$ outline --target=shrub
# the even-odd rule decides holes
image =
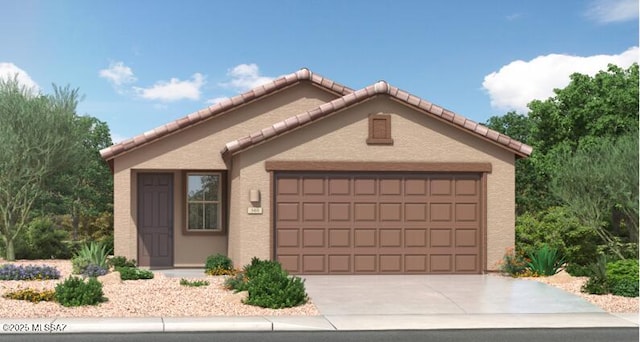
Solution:
[[[60,304],[66,307],[89,305],[96,305],[107,300],[104,296],[102,289],[102,284],[95,278],[89,278],[87,282],[80,278],[76,277],[69,277],[64,282],[57,285],[55,289],[55,298]]]
[[[114,256],[114,257],[107,260],[107,264],[108,266],[113,268],[130,267],[136,267],[136,260],[132,259],[127,259],[126,257],[122,256]]]
[[[72,260],[73,272],[75,274],[83,274],[86,267],[92,264],[103,268],[107,268],[107,258],[111,250],[106,245],[92,241],[92,242],[82,245]]]
[[[20,233],[15,245],[16,258],[21,259],[67,259],[71,257],[71,252],[66,242],[69,238],[69,233],[59,227],[49,218],[45,217],[41,217],[31,221],[27,227]]]
[[[149,279],[153,279],[154,275],[152,271],[137,268],[133,267],[121,267],[116,269],[120,274],[121,280],[130,280]]]
[[[55,301],[55,291],[51,290],[43,290],[41,291],[29,288],[7,292],[3,297],[10,299],[19,300],[24,300],[29,301],[33,303],[37,303],[43,301]]]
[[[89,264],[84,270],[83,275],[87,276],[88,277],[96,277],[106,275],[109,271],[104,267],[92,264]]]
[[[607,263],[605,272],[607,281],[609,285],[612,294],[628,297],[638,297],[639,293],[639,268],[637,259],[627,259],[625,260],[621,260],[614,262]]]
[[[522,252],[515,252],[514,248],[509,248],[505,253],[502,261],[499,266],[500,271],[511,276],[516,277],[521,276],[527,269],[527,261]]]
[[[562,266],[563,261],[557,249],[544,244],[543,247],[535,252],[529,255],[531,261],[527,263],[530,270],[537,274],[544,276],[550,276],[556,274]]]
[[[40,266],[31,265],[23,266],[17,266],[13,264],[0,265],[0,280],[39,280],[60,279],[60,272],[54,267],[44,265]]]
[[[609,285],[607,281],[606,269],[607,261],[606,256],[600,256],[597,261],[589,266],[590,270],[589,272],[591,275],[590,277],[580,290],[590,294],[597,294],[599,295],[609,293]]]
[[[246,291],[247,289],[247,284],[248,280],[247,279],[244,275],[243,273],[239,273],[234,276],[227,278],[224,283],[224,287],[231,290],[234,290],[234,292]]]
[[[208,256],[206,260],[205,267],[205,273],[209,275],[231,275],[234,273],[233,269],[233,265],[231,259],[224,255],[218,253],[218,254]]]
[[[186,279],[182,278],[180,281],[180,285],[191,287],[197,287],[206,286],[210,285],[209,281],[203,280],[198,280],[190,281]]]
[[[559,253],[563,255],[569,264],[589,265],[597,255],[597,246],[600,240],[594,230],[581,224],[577,218],[564,207],[552,207],[536,214],[526,213],[518,216],[516,220],[516,249],[528,255],[540,249],[545,245],[558,249]]]
[[[287,272],[281,268],[280,264],[276,263],[279,267],[264,267],[262,271],[252,278],[249,278],[247,291],[248,295],[245,301],[246,304],[275,309],[298,306],[307,302],[308,298],[305,290],[304,281],[298,277],[289,277]]]
[[[587,266],[579,265],[574,263],[570,263],[566,266],[565,270],[572,276],[577,277],[586,277],[591,276],[591,274],[589,266]]]

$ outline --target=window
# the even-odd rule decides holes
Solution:
[[[369,133],[367,141],[366,140],[367,144],[389,145],[393,145],[393,140],[391,137],[391,116],[388,114],[376,114],[369,116]]]
[[[191,172],[186,174],[186,232],[221,232],[223,227],[222,222],[222,180],[221,173],[207,172]]]

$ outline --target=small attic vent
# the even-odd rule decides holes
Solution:
[[[393,145],[393,140],[391,137],[391,115],[387,114],[375,114],[369,116],[369,131],[368,138],[366,142],[370,145]]]

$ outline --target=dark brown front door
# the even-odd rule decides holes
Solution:
[[[277,173],[275,179],[275,256],[291,273],[322,274],[481,273],[482,213],[481,174],[349,173],[321,174],[307,173]]]
[[[155,268],[169,267],[173,266],[173,174],[167,173],[143,173],[138,175],[138,262],[140,266],[147,266]]]

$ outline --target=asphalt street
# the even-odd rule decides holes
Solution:
[[[2,342],[51,341],[77,342],[84,341],[104,342],[123,341],[150,341],[157,342],[182,341],[209,342],[214,341],[243,342],[250,341],[273,342],[296,342],[300,341],[319,342],[345,341],[350,342],[370,342],[437,341],[450,342],[459,341],[488,342],[515,341],[522,342],[531,341],[560,342],[592,342],[609,341],[624,342],[629,341],[637,342],[639,338],[639,328],[601,328],[533,329],[481,329],[459,330],[427,330],[417,331],[413,330],[393,331],[344,331],[284,332],[212,332],[200,333],[196,332],[182,333],[92,334],[38,334],[2,335]]]

